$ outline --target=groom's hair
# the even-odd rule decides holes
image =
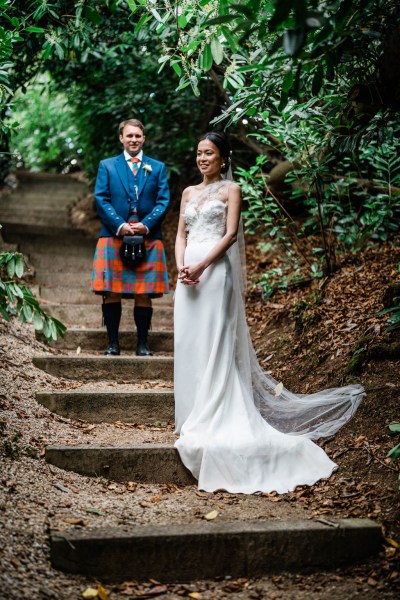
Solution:
[[[142,130],[143,134],[145,133],[144,126],[141,121],[140,121],[136,119],[127,119],[129,120],[122,121],[119,125],[119,131],[120,135],[122,135],[124,127],[128,125],[129,125],[140,128]]]

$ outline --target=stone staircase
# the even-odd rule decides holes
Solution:
[[[121,339],[122,357],[106,357],[101,354],[105,344],[105,331],[101,327],[101,299],[89,293],[91,263],[96,240],[87,238],[69,225],[68,208],[84,191],[84,185],[70,177],[26,173],[19,176],[20,185],[12,195],[0,201],[0,219],[4,241],[18,245],[35,269],[34,288],[46,310],[69,326],[66,336],[54,345],[64,353],[57,355],[46,353],[33,358],[35,366],[55,376],[79,381],[82,385],[78,390],[38,392],[35,399],[46,408],[65,417],[85,420],[92,423],[136,422],[151,423],[173,420],[173,395],[172,388],[173,366],[172,300],[168,296],[156,301],[150,343],[156,354],[152,357],[136,357],[132,310],[123,309]],[[227,523],[200,522],[178,525],[138,525],[127,528],[73,530],[50,535],[51,562],[56,568],[109,580],[128,579],[170,581],[211,578],[218,576],[255,576],[282,570],[334,567],[370,557],[380,549],[380,528],[370,520],[352,519],[321,522],[295,519],[291,520],[240,521]],[[194,479],[182,464],[169,436],[158,436],[160,443],[135,443],[135,431],[130,445],[120,445],[117,430],[112,444],[51,445],[46,448],[46,461],[52,465],[84,475],[103,477],[119,482],[129,481],[154,484],[194,485]]]

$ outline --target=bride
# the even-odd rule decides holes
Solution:
[[[244,285],[243,280],[244,266],[240,249],[243,239],[240,216],[241,206],[241,189],[235,182],[223,178],[230,165],[230,145],[221,133],[209,132],[200,139],[197,151],[197,165],[203,179],[199,185],[188,187],[183,192],[175,252],[179,275],[174,307],[175,363],[174,385],[175,389],[176,431],[180,436],[175,445],[183,462],[198,481],[198,488],[210,492],[221,489],[234,493],[276,492],[283,493],[293,490],[297,485],[311,485],[321,478],[330,476],[336,465],[312,439],[332,435],[352,417],[364,394],[363,388],[357,385],[325,390],[316,394],[294,395],[262,370],[257,361],[246,323],[243,297]]]

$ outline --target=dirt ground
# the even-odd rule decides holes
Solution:
[[[255,346],[262,365],[294,392],[307,392],[351,382],[360,382],[366,387],[367,395],[353,420],[334,437],[321,444],[340,468],[331,478],[284,495],[257,494],[250,497],[224,493],[206,494],[191,486],[124,484],[68,473],[44,462],[44,447],[50,443],[108,443],[172,441],[174,437],[172,423],[164,423],[158,427],[120,423],[95,425],[69,420],[51,413],[36,402],[34,394],[39,390],[77,388],[80,383],[53,377],[33,367],[30,357],[48,348],[35,339],[30,327],[0,322],[0,462],[0,597],[7,599],[79,599],[89,586],[97,591],[96,597],[114,599],[159,597],[171,599],[186,597],[208,600],[221,598],[256,599],[305,599],[398,598],[400,593],[399,555],[400,517],[399,465],[388,461],[386,454],[397,441],[388,435],[388,424],[399,420],[400,358],[371,358],[378,343],[394,348],[399,338],[385,334],[384,317],[376,317],[387,285],[398,280],[397,264],[400,260],[400,248],[389,246],[372,248],[346,261],[329,281],[317,281],[310,286],[262,300],[257,291],[249,289],[247,308]],[[50,567],[48,537],[49,530],[143,523],[196,522],[213,510],[218,511],[218,521],[297,518],[369,517],[381,524],[383,536],[382,553],[369,563],[326,572],[271,575],[256,579],[231,579],[164,585],[154,581],[132,582],[110,585],[58,572]],[[265,259],[257,248],[258,239],[248,239],[249,275],[259,270]],[[363,359],[352,371],[348,366],[355,354]],[[174,235],[171,224],[167,238],[169,256]],[[365,338],[361,351],[356,344]]]

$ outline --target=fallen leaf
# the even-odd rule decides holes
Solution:
[[[275,397],[278,398],[281,394],[283,390],[284,387],[282,382],[281,382],[277,384],[274,391],[275,393]]]
[[[108,594],[105,588],[100,584],[99,583],[97,588],[98,596],[101,600],[108,600]]]
[[[192,598],[196,600],[201,600],[202,597],[200,593],[198,592],[190,592],[188,595],[189,598]]]
[[[159,585],[147,590],[136,592],[136,597],[145,598],[149,598],[157,596],[165,593],[169,591],[166,585]]]
[[[214,520],[218,515],[219,514],[218,511],[214,510],[204,515],[204,519],[210,521],[210,520]]]
[[[87,599],[97,598],[98,597],[98,593],[97,589],[89,587],[83,592],[82,593],[82,598]]]
[[[72,492],[73,491],[69,488],[58,482],[54,482],[56,483],[53,483],[53,486],[59,490],[65,493],[71,494]]]
[[[399,543],[392,539],[393,538],[387,537],[386,536],[385,540],[387,543],[397,549],[400,547]]]
[[[81,348],[79,345],[76,350],[76,354],[80,354],[81,352]]]
[[[69,524],[74,525],[80,525],[86,527],[88,523],[82,519],[80,518],[70,518],[66,517],[68,518],[63,518],[63,521]]]

